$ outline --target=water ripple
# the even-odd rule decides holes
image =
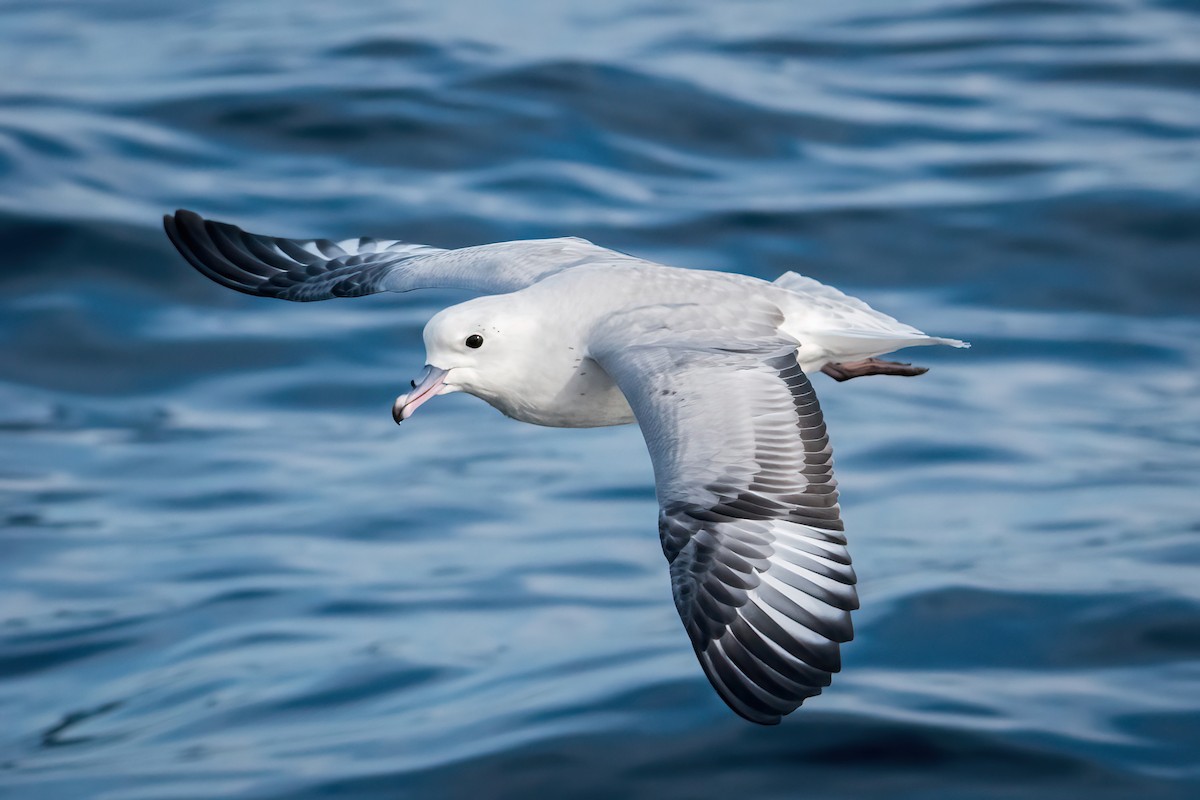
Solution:
[[[139,0],[108,2],[8,2],[0,48],[0,553],[0,794],[37,798],[284,797],[588,797],[845,796],[1194,797],[1200,784],[1194,753],[1200,738],[1200,591],[1196,590],[1200,416],[1200,159],[1200,13],[1186,0],[920,0],[914,3],[649,3],[625,0],[599,7],[454,4],[399,11],[391,2],[173,5]],[[444,246],[570,234],[665,261],[773,278],[791,268],[835,284],[924,329],[973,341],[971,351],[905,354],[933,369],[917,381],[815,382],[829,423],[863,603],[841,676],[779,729],[758,730],[729,715],[700,674],[669,598],[649,460],[634,428],[563,432],[516,425],[469,398],[450,397],[399,431],[387,410],[422,362],[420,327],[454,292],[317,304],[279,304],[225,292],[186,269],[160,234],[160,214],[183,205],[280,234],[402,237]]]

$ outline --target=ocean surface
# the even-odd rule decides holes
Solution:
[[[0,797],[24,800],[316,800],[320,798],[1200,798],[1200,5],[1190,0],[876,0],[725,2],[473,3],[10,0],[0,5]],[[199,277],[167,244],[160,215],[179,206],[275,235],[399,238],[445,246],[567,234],[668,263],[773,277],[791,268],[835,285],[928,332],[972,340],[970,351],[933,348],[903,354],[932,370],[921,378],[814,379],[830,428],[863,607],[834,685],[775,728],[756,727],[728,712],[701,674],[671,601],[648,457],[636,427],[575,431],[519,425],[470,396],[443,397],[398,429],[389,406],[424,364],[420,329],[435,311],[466,296],[446,290],[300,305],[239,295]]]

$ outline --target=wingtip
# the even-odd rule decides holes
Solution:
[[[186,209],[178,208],[171,212],[164,214],[164,223],[170,221],[176,224],[182,224],[197,220],[203,221],[204,218],[196,212]]]
[[[274,296],[264,290],[265,281],[260,273],[248,270],[231,260],[208,228],[210,223],[197,213],[184,209],[177,209],[174,214],[164,214],[164,229],[170,241],[184,258],[199,272],[215,282],[240,292],[260,296]]]
[[[172,212],[163,214],[163,224],[168,233],[182,225],[197,220],[203,221],[203,217],[195,212],[185,209],[179,208]]]

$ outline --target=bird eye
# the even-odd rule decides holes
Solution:
[[[465,345],[470,348],[478,348],[482,346],[484,340],[482,336],[478,334],[471,334],[465,341]]]

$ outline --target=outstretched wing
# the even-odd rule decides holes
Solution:
[[[173,244],[195,269],[220,284],[248,294],[300,301],[359,296],[384,291],[402,292],[424,288],[461,288],[490,294],[515,291],[559,271],[585,263],[625,260],[632,258],[577,238],[516,241],[449,250],[388,240],[363,238],[340,241],[287,239],[250,233],[230,224],[205,219],[192,211],[180,210],[164,217],[164,227]]]
[[[722,321],[707,311],[658,308],[652,313],[615,318],[597,337],[591,356],[613,377],[629,401],[645,437],[654,466],[660,510],[659,530],[670,571],[675,603],[705,673],[721,697],[738,714],[760,724],[774,724],[827,685],[840,666],[840,644],[853,638],[850,611],[857,608],[856,579],[846,548],[828,439],[816,395],[794,357],[796,344],[776,332],[782,315],[740,307],[737,317]]]

